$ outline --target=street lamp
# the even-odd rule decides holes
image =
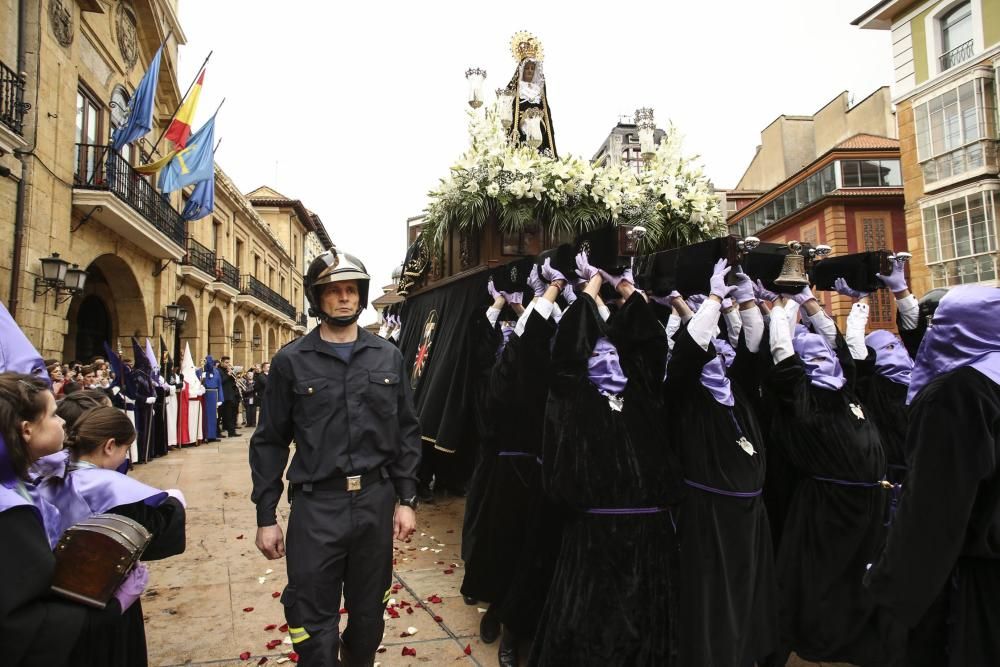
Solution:
[[[235,344],[239,344],[242,340],[242,330],[234,330],[230,340]]]
[[[486,77],[486,71],[477,67],[467,69],[465,76],[469,83],[469,98],[468,102],[471,107],[476,109],[483,105],[482,96],[482,86]]]
[[[63,303],[83,291],[86,280],[86,271],[80,269],[77,264],[72,264],[61,258],[58,253],[54,253],[49,257],[40,258],[42,276],[35,277],[34,300],[46,294],[51,291],[55,292],[57,304]]]
[[[256,350],[261,348],[261,337],[255,334],[252,338],[252,347]]]
[[[178,321],[179,317],[179,313],[184,309],[176,303],[172,303],[165,306],[166,315],[166,319],[172,323]]]

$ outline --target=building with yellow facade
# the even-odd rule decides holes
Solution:
[[[852,22],[859,27],[890,32],[895,70],[894,100],[898,122],[908,243],[913,256],[910,266],[913,289],[919,294],[933,288],[969,283],[998,284],[998,214],[1000,210],[997,99],[1000,75],[1000,0],[883,0]]]
[[[84,360],[103,353],[103,340],[129,351],[129,337],[163,339],[174,354],[188,342],[197,364],[205,354],[232,356],[238,365],[268,360],[279,347],[307,330],[302,284],[307,248],[332,246],[320,219],[297,201],[263,187],[245,196],[217,165],[215,211],[203,219],[186,223],[179,214],[191,189],[164,197],[155,189],[155,178],[143,176],[131,168],[165,152],[165,142],[152,146],[169,123],[189,82],[177,80],[177,48],[186,42],[174,0],[0,0],[0,297],[44,357]],[[158,46],[164,43],[151,133],[110,158],[106,148],[112,131],[126,119],[125,110]],[[62,270],[56,281],[45,281],[45,271]]]

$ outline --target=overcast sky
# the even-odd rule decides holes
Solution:
[[[753,155],[763,128],[781,114],[812,114],[845,89],[858,101],[892,80],[890,34],[850,26],[875,0],[732,0],[721,2],[544,2],[489,3],[428,1],[326,3],[313,0],[180,0],[180,19],[188,41],[181,49],[180,80],[186,88],[206,54],[213,49],[196,121],[197,128],[225,96],[215,135],[224,139],[215,159],[245,193],[266,183],[320,215],[337,246],[362,258],[373,277],[373,299],[405,253],[405,218],[421,213],[430,190],[467,145],[465,70],[472,65],[487,69],[487,90],[505,86],[516,68],[508,43],[517,30],[528,30],[540,38],[545,49],[544,70],[559,152],[591,158],[621,114],[632,114],[638,106],[653,106],[660,126],[672,120],[685,137],[685,152],[699,155],[717,188],[734,187]]]

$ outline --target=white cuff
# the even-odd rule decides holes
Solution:
[[[917,299],[915,295],[911,294],[903,299],[898,299],[896,303],[900,319],[901,328],[905,330],[912,330],[917,328],[919,320],[919,307]]]
[[[688,332],[693,340],[704,350],[708,350],[708,346],[718,330],[718,321],[721,305],[713,299],[706,299],[688,324]]]
[[[536,301],[534,298],[524,310],[517,322],[515,327],[514,334],[519,337],[523,334],[527,320],[531,313],[536,307]]]
[[[777,364],[794,355],[794,350],[792,346],[792,341],[786,313],[783,307],[779,305],[775,305],[771,310],[770,318],[771,322],[769,339],[773,360]]]
[[[845,338],[849,348],[852,358],[859,360],[867,359],[868,353],[865,341],[865,334],[869,317],[869,306],[861,301],[852,305],[852,310],[847,319]]]
[[[486,316],[490,323],[490,327],[495,327],[501,313],[501,309],[490,306],[486,312]]]
[[[747,348],[750,352],[755,353],[759,351],[764,331],[764,323],[761,311],[757,306],[751,308],[739,311],[739,315],[741,320],[744,338]]]
[[[832,319],[823,310],[808,317],[815,331],[825,336],[825,337],[832,348],[836,345],[837,328]]]
[[[681,326],[682,322],[681,317],[672,311],[666,325],[665,329],[668,340],[668,349],[672,351],[674,346],[674,336]]]
[[[553,313],[555,304],[543,298],[539,298],[533,302],[535,311],[541,315],[543,319],[548,319]]]
[[[598,311],[600,315],[605,322],[609,319],[610,315],[610,311],[608,307],[603,304],[598,304]]]
[[[738,306],[733,306],[731,309],[723,313],[727,324],[727,336],[731,346],[735,349],[738,343],[741,329],[742,329],[742,320]]]

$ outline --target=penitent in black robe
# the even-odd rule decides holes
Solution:
[[[672,665],[674,632],[672,567],[676,564],[676,540],[669,511],[635,513],[640,508],[670,508],[684,496],[677,459],[662,436],[661,389],[667,349],[666,333],[638,292],[627,301],[607,327],[590,295],[581,295],[562,318],[552,351],[552,371],[543,442],[543,471],[547,494],[573,515],[567,517],[553,579],[532,648],[529,665]],[[628,384],[623,392],[623,411],[612,411],[608,401],[588,379],[588,360],[599,337],[606,335],[616,346]],[[621,509],[628,514],[595,514],[587,509]]]
[[[874,422],[879,431],[887,466],[887,480],[899,484],[904,482],[909,458],[906,449],[906,435],[908,410],[905,402],[909,386],[895,382],[877,372],[874,365],[875,351],[868,347],[868,357],[864,360],[855,360],[857,371],[857,392],[865,407],[867,417]]]
[[[482,527],[467,558],[462,594],[479,600],[497,604],[509,590],[516,564],[525,538],[525,528],[542,492],[540,467],[541,437],[547,391],[546,375],[550,339],[555,330],[554,322],[533,312],[529,316],[525,330],[520,337],[512,336],[492,370],[487,407],[495,427],[494,450],[483,453],[496,459],[488,466],[490,475],[477,481],[482,485]]]
[[[738,667],[772,654],[778,643],[777,607],[773,549],[766,510],[761,495],[765,474],[765,444],[756,419],[737,380],[742,368],[755,366],[756,358],[741,342],[730,375],[735,404],[731,407],[719,403],[700,381],[703,366],[717,357],[713,345],[704,351],[683,328],[676,334],[665,385],[665,408],[673,446],[677,449],[689,492],[677,518],[680,549],[679,615],[677,620],[679,664],[706,667]],[[743,435],[756,451],[751,455],[737,443]],[[730,496],[723,492],[752,494],[748,497]],[[752,371],[747,382],[755,382]]]
[[[483,501],[486,495],[487,482],[496,459],[495,426],[488,404],[491,371],[497,357],[496,352],[503,338],[498,326],[491,325],[484,313],[478,313],[471,319],[469,335],[473,350],[474,366],[469,372],[471,390],[473,395],[470,401],[475,427],[475,433],[479,446],[466,500],[463,521],[461,554],[463,561],[468,562],[478,536],[484,528]]]
[[[927,385],[911,405],[911,418],[907,438],[913,448],[913,459],[898,512],[890,529],[884,554],[868,575],[870,595],[910,631],[906,667],[954,667],[1000,665],[1000,449],[1000,386],[969,366],[944,374]]]
[[[107,623],[100,630],[81,636],[74,652],[74,667],[145,667],[148,663],[143,613],[140,600],[136,600],[115,623]],[[141,557],[143,561],[158,560],[183,553],[186,543],[186,516],[184,507],[175,498],[168,498],[158,506],[152,508],[141,501],[112,508],[107,512],[126,516],[141,524],[152,534],[153,538]]]
[[[0,513],[0,534],[4,535],[5,545],[0,551],[0,572],[5,573],[5,580],[0,589],[0,644],[3,664],[15,667],[60,667],[81,664],[80,652],[77,642],[109,631],[107,626],[116,624],[122,614],[118,602],[113,597],[105,610],[97,610],[53,596],[49,592],[55,568],[55,560],[37,512],[30,506],[16,506]]]
[[[899,648],[883,644],[874,620],[876,608],[861,583],[868,567],[878,555],[885,536],[884,517],[888,492],[880,486],[886,466],[878,431],[851,388],[854,367],[842,339],[838,336],[837,352],[849,384],[836,391],[813,386],[799,357],[795,354],[770,368],[766,381],[770,393],[777,401],[768,448],[780,448],[801,475],[790,505],[777,558],[777,574],[783,643],[805,660],[821,662],[847,662],[866,667],[889,665]]]

